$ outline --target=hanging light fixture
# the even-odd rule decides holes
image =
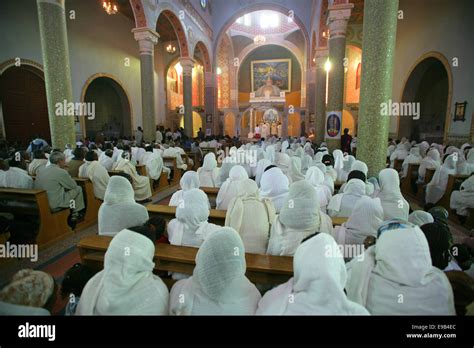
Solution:
[[[266,37],[263,35],[259,34],[254,37],[254,42],[256,45],[260,45],[265,43],[266,41]]]
[[[110,1],[103,1],[103,8],[106,12],[109,15],[113,15],[117,13],[118,12],[118,8],[116,4]]]
[[[170,54],[174,54],[176,51],[176,46],[172,45],[173,44],[170,44],[166,47],[166,51]]]

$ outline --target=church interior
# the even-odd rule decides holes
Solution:
[[[462,317],[474,314],[474,48],[473,0],[4,0],[0,1],[0,315],[41,315],[64,316],[93,315],[425,315]]]

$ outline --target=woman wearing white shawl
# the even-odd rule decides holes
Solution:
[[[168,314],[169,293],[167,287],[159,277],[153,274],[154,264],[153,259],[155,251],[155,246],[149,238],[136,232],[124,229],[113,238],[106,252],[104,259],[104,269],[91,278],[84,288],[76,311],[76,315],[164,315]]]
[[[135,165],[133,165],[131,161],[123,157],[128,155],[128,153],[124,153],[121,159],[119,159],[115,166],[114,170],[124,172],[132,177],[133,185],[135,196],[136,201],[142,201],[147,199],[152,196],[151,187],[149,178],[146,176],[142,176],[138,175]]]
[[[424,141],[422,141],[418,146],[420,150],[420,155],[423,159],[427,154],[428,149],[429,151],[430,146],[428,142]]]
[[[343,166],[342,171],[341,169],[338,181],[346,183],[349,173],[353,170],[352,168],[355,162],[356,162],[356,158],[354,156],[350,155],[344,157]]]
[[[327,234],[320,233],[299,245],[294,256],[293,268],[295,276],[283,284],[267,292],[260,300],[256,315],[369,315],[368,311],[360,305],[349,300],[344,292],[347,276],[344,260],[333,238]],[[332,252],[328,258],[328,251]]]
[[[320,208],[322,212],[326,213],[326,209],[329,202],[332,196],[329,186],[324,185],[325,178],[323,172],[319,168],[315,167],[310,167],[307,172],[305,176],[305,180],[311,184],[314,188],[317,194],[319,201]]]
[[[474,175],[472,175],[462,183],[459,191],[453,191],[451,195],[450,202],[450,208],[456,210],[457,214],[463,216],[468,216],[468,208],[474,208]]]
[[[429,169],[433,169],[435,170],[439,168],[441,164],[440,155],[439,151],[438,150],[433,148],[429,150],[427,154],[422,160],[419,167],[418,172],[419,177],[418,181],[423,182],[426,174],[426,170]]]
[[[334,238],[338,245],[363,245],[365,239],[370,236],[375,237],[377,236],[377,231],[384,221],[384,214],[380,199],[364,196],[359,199],[347,221],[340,226],[336,226],[334,229]],[[351,258],[357,256],[352,254]]]
[[[404,179],[407,175],[409,164],[420,164],[423,158],[420,154],[420,150],[419,147],[413,147],[412,149],[411,147],[409,154],[404,160],[402,164],[402,173],[401,177]]]
[[[384,220],[397,219],[404,221],[408,221],[409,211],[409,204],[404,198],[400,190],[400,182],[398,173],[394,169],[386,168],[379,172],[379,180],[380,190],[377,196],[380,198],[382,206],[384,210]]]
[[[79,167],[78,177],[83,178],[89,178],[93,185],[94,196],[100,200],[104,200],[105,194],[110,177],[106,169],[97,161],[95,156],[95,159],[90,161],[86,160],[84,164]],[[85,159],[92,159],[88,152]]]
[[[246,252],[260,254],[265,254],[267,247],[268,239],[271,225],[276,217],[275,209],[271,200],[267,198],[260,200],[258,196],[258,188],[255,181],[248,179],[242,185],[243,189],[238,196],[231,201],[228,208],[225,221],[225,225],[233,228],[238,232],[242,239]]]
[[[268,145],[265,150],[265,158],[271,162],[272,164],[276,162],[276,153],[275,146],[273,145]]]
[[[408,222],[420,227],[425,224],[431,223],[435,222],[433,217],[430,213],[420,210],[416,210],[409,215]]]
[[[351,172],[352,171],[358,171],[363,172],[367,179],[368,173],[368,169],[367,165],[363,162],[359,160],[356,160],[352,166]],[[366,194],[371,197],[374,193],[375,189],[374,185],[367,180],[366,181]]]
[[[235,165],[229,172],[229,177],[220,188],[218,194],[216,198],[216,209],[221,210],[227,210],[229,204],[231,200],[237,196],[242,190],[242,184],[246,178],[248,180],[248,173],[243,167],[239,165]]]
[[[376,245],[367,249],[362,260],[353,263],[351,275],[346,287],[348,298],[364,306],[372,315],[455,315],[453,292],[445,273],[432,265],[428,243],[425,236],[417,225],[385,231],[377,240]]]
[[[317,163],[315,166],[324,174],[324,180],[323,184],[327,186],[329,188],[331,195],[331,197],[334,193],[335,188],[334,183],[333,177],[327,171],[327,167],[325,164],[321,163]]]
[[[289,192],[289,182],[287,177],[283,173],[280,168],[273,167],[263,173],[260,184],[259,197],[263,199],[267,198],[271,200],[274,206],[276,212],[279,213],[287,196]]]
[[[317,232],[333,234],[332,220],[327,215],[320,211],[318,198],[316,192],[310,184],[304,180],[291,184],[289,193],[277,218],[272,226],[267,253],[271,255],[282,255],[292,256],[303,239]]]
[[[199,175],[194,171],[186,171],[180,180],[180,185],[181,189],[175,192],[171,197],[169,204],[169,206],[178,206],[183,199],[184,192],[188,191],[192,189],[199,189],[200,185]]]
[[[109,157],[106,153],[108,152],[106,151],[99,156],[99,162],[107,171],[111,171],[114,164],[114,162],[111,157]]]
[[[344,165],[344,156],[342,151],[338,149],[337,149],[333,151],[334,164],[333,169],[336,171],[337,175],[335,179],[335,181],[341,181],[342,172]]]
[[[154,180],[160,180],[162,172],[165,172],[169,178],[170,177],[171,169],[164,166],[163,159],[159,153],[152,151],[154,152],[146,152],[146,157],[145,154],[142,158],[142,162],[145,164],[148,177]]]
[[[457,174],[462,175],[469,175],[473,173],[474,173],[474,148],[471,148],[467,153],[466,157],[465,158],[464,154],[461,149],[459,156],[458,154],[457,170]]]
[[[391,164],[391,168],[395,167],[394,166],[395,160],[403,160],[408,156],[409,152],[408,152],[411,146],[410,143],[404,143],[400,142],[396,147],[395,151],[391,154],[390,158]]]
[[[313,163],[315,165],[318,163],[322,163],[322,160],[323,156],[327,153],[319,151],[321,152],[317,152],[314,156]]]
[[[280,153],[277,158],[277,162],[276,164],[282,171],[288,179],[290,184],[292,183],[292,179],[291,174],[290,174],[292,161],[290,156],[288,154],[284,153]]]
[[[245,249],[241,239],[236,231],[228,227],[223,227],[206,239],[200,248],[196,256],[196,264],[192,277],[176,282],[171,290],[169,311],[170,315],[254,315],[261,296],[256,287],[245,276],[246,268]]]
[[[260,159],[257,164],[257,168],[256,172],[255,181],[258,187],[260,187],[261,179],[264,172],[266,168],[273,164],[267,159]]]
[[[102,205],[100,206],[98,214],[98,231],[99,235],[104,235],[113,236],[124,229],[144,224],[149,218],[147,210],[145,207],[135,202],[133,189],[130,183],[126,178],[119,176],[112,176],[109,181]]]
[[[445,192],[447,186],[449,175],[456,175],[456,160],[457,154],[450,154],[445,160],[442,166],[436,170],[431,181],[426,187],[426,198],[425,196],[426,203],[430,203],[435,204],[441,199]]]
[[[338,193],[332,197],[327,207],[328,212],[329,216],[334,217],[349,217],[351,214],[358,200],[366,194],[366,185],[362,180],[354,178],[348,181],[345,185],[342,193]]]
[[[223,161],[219,171],[218,182],[218,186],[216,187],[221,187],[224,183],[229,177],[230,170],[237,164],[234,162],[234,158],[230,157],[226,157]]]
[[[301,166],[302,166],[300,157],[295,156],[291,158],[289,173],[291,180],[292,183],[302,180],[305,178],[301,171]]]
[[[199,175],[199,179],[203,187],[218,187],[219,169],[217,166],[217,163],[215,155],[213,152],[209,152],[204,158],[203,165],[202,167],[198,168],[197,173]]]

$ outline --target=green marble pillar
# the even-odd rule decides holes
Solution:
[[[191,138],[193,137],[193,118],[192,95],[192,70],[194,66],[194,60],[190,58],[181,58],[180,63],[183,69],[183,90],[184,120],[184,131],[186,135]]]
[[[316,63],[316,71],[315,104],[315,131],[316,143],[319,144],[324,141],[325,135],[326,102],[326,75],[325,64],[328,58],[328,50],[326,46],[321,48],[317,48],[315,53]]]
[[[351,13],[351,9],[354,5],[350,3],[332,5],[328,8],[329,12],[328,18],[329,34],[329,60],[331,64],[331,68],[329,72],[328,87],[328,101],[326,111],[336,112],[340,112],[342,122],[342,115],[344,96],[344,63],[346,44],[346,34],[347,24]],[[342,128],[336,137],[329,137],[325,130],[325,140],[330,150],[340,148],[340,142]]]
[[[155,98],[154,73],[154,47],[158,42],[159,34],[148,28],[136,28],[132,30],[134,34],[135,39],[139,44],[140,59],[141,81],[142,109],[142,126],[144,134],[144,139],[146,142],[150,142],[155,139],[156,123]]]
[[[366,0],[364,4],[364,12],[362,58],[362,70],[357,145],[357,158],[365,162],[368,166],[370,176],[375,176],[385,167],[388,135],[390,122],[389,117],[381,115],[381,103],[388,102],[392,95],[393,65],[394,61],[397,23],[398,0]]]
[[[63,114],[56,114],[57,109],[55,104],[59,103],[63,104],[66,99],[67,103],[73,102],[70,65],[64,0],[37,0],[37,5],[39,24],[46,90],[52,144],[53,148],[63,149],[67,143],[75,144],[76,140],[75,137],[74,116],[67,116]]]

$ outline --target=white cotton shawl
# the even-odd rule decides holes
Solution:
[[[404,198],[400,190],[400,181],[398,173],[394,169],[386,168],[379,172],[379,178],[380,192],[377,194],[381,201],[382,206],[384,210],[384,220],[397,219],[404,221],[408,221],[409,209],[409,204]]]
[[[359,160],[356,160],[352,166],[351,172],[352,171],[359,171],[363,173],[366,177],[366,193],[369,197],[370,196],[374,195],[375,190],[375,186],[370,182],[369,182],[367,177],[368,175],[368,169],[367,165],[363,162]]]
[[[451,153],[445,160],[442,166],[436,170],[431,181],[426,187],[426,202],[435,204],[441,199],[445,192],[447,186],[449,175],[456,175],[456,155]]]
[[[155,249],[153,242],[147,237],[135,232],[125,229],[116,235],[111,241],[104,258],[104,269],[89,280],[83,291],[76,311],[76,315],[166,315],[168,311],[169,294],[166,286],[160,278],[153,274],[154,264],[153,260]]]
[[[327,234],[319,234],[299,245],[295,253],[293,266],[294,270],[294,277],[287,282],[267,292],[259,303],[256,315],[369,315],[368,311],[360,305],[349,300],[344,292],[347,276],[343,258],[333,238]]]
[[[259,197],[263,199],[267,198],[271,200],[274,206],[277,213],[279,213],[288,194],[289,190],[289,182],[287,177],[283,173],[280,168],[274,167],[264,172],[262,176],[260,184]]]
[[[350,279],[346,287],[348,298],[366,307],[371,314],[376,315],[455,315],[453,292],[445,273],[432,265],[428,243],[425,236],[418,226],[413,227],[387,231],[378,238],[376,245],[367,249],[362,260],[357,260],[353,265]]]
[[[236,164],[231,157],[226,157],[223,162],[220,168],[219,173],[217,187],[221,187],[224,183],[229,177],[230,170],[236,165]]]
[[[409,215],[408,222],[420,227],[425,224],[431,223],[435,222],[433,217],[430,213],[420,210],[416,210]]]
[[[104,200],[105,194],[108,184],[110,177],[106,169],[97,161],[85,161],[85,163],[79,167],[79,172],[77,176],[90,179],[93,185],[94,196],[100,200]]]
[[[332,196],[330,189],[327,185],[324,184],[325,176],[323,172],[317,167],[310,167],[307,172],[305,176],[305,180],[313,186],[316,191],[318,198],[320,206],[321,211],[326,212],[326,208]]]
[[[119,176],[114,176],[110,178],[104,198],[104,203],[100,206],[98,214],[98,229],[99,235],[104,235],[113,236],[124,229],[144,224],[149,218],[147,210],[145,207],[135,202],[133,189],[130,183],[126,178]]]
[[[322,173],[323,171],[324,177],[324,185],[325,185],[329,188],[331,195],[334,194],[335,187],[334,184],[334,180],[332,176],[332,175],[327,172],[327,168],[325,164],[321,163],[317,163],[315,166],[321,170]]]
[[[421,182],[423,181],[426,174],[426,169],[435,169],[435,170],[439,168],[441,164],[439,151],[436,149],[432,149],[428,151],[427,155],[423,158],[421,162],[418,170],[419,178]]]
[[[221,210],[227,210],[229,204],[231,200],[237,196],[242,189],[241,186],[243,181],[248,178],[248,174],[246,170],[240,165],[236,165],[231,169],[229,173],[229,177],[223,184],[220,188],[216,200],[216,209]]]
[[[325,214],[320,211],[318,199],[316,192],[310,184],[304,180],[291,184],[289,193],[280,211],[279,215],[272,226],[267,253],[273,255],[293,255],[302,240],[308,236],[317,232],[333,234],[332,220]]]
[[[474,148],[473,148],[468,151],[468,152],[465,159],[463,150],[461,150],[458,157],[457,168],[457,174],[462,175],[469,175],[473,173],[474,173]]]
[[[187,191],[193,189],[199,189],[200,185],[200,180],[198,174],[194,171],[188,171],[180,178],[180,184],[181,190],[176,191],[171,197],[170,201],[168,205],[171,206],[178,206],[183,199],[183,194]]]
[[[99,162],[107,171],[111,171],[114,164],[114,163],[113,159],[105,154],[105,152],[103,152],[99,157]]]
[[[156,152],[147,152],[142,158],[143,163],[145,164],[148,177],[152,178],[154,180],[159,180],[161,176],[162,170],[163,172],[164,163],[162,158],[160,154]]]
[[[333,151],[334,163],[334,167],[332,168],[336,171],[337,175],[335,179],[339,180],[341,174],[340,173],[342,170],[344,166],[344,156],[342,151],[338,149],[337,149]]]
[[[289,174],[293,183],[304,179],[305,178],[301,171],[302,166],[302,162],[300,157],[295,156],[291,158],[291,159],[289,171]]]
[[[200,248],[196,256],[196,265],[194,269],[193,276],[187,279],[178,281],[172,288],[170,296],[170,315],[254,315],[261,297],[259,291],[245,276],[246,269],[245,252],[244,246],[240,237],[236,231],[228,227],[223,227],[207,238]]]
[[[214,153],[210,152],[204,157],[203,166],[198,168],[197,172],[201,183],[201,186],[206,187],[218,187],[219,172],[219,168],[217,168],[217,163],[216,158]]]
[[[6,171],[0,170],[0,187],[10,188],[27,189],[32,189],[34,185],[32,177],[28,173],[28,172],[20,168],[15,167],[11,167]]]
[[[451,209],[455,209],[459,215],[466,216],[468,215],[468,208],[474,208],[474,175],[472,175],[462,183],[459,191],[453,191],[450,200],[450,205]]]
[[[262,159],[258,161],[257,166],[256,172],[255,181],[258,187],[260,187],[261,179],[266,168],[273,164],[267,159]]]
[[[366,185],[362,180],[358,179],[352,179],[345,184],[343,192],[337,194],[332,197],[327,207],[329,216],[345,217],[349,217],[350,216],[355,205],[360,198],[366,194]]]
[[[265,158],[271,162],[272,164],[275,163],[276,159],[276,152],[275,147],[274,145],[270,145],[266,147],[265,152]]]
[[[406,177],[407,175],[408,168],[409,164],[420,164],[423,158],[420,154],[420,150],[418,147],[414,147],[410,149],[410,153],[409,154],[404,160],[402,164],[402,178]]]

